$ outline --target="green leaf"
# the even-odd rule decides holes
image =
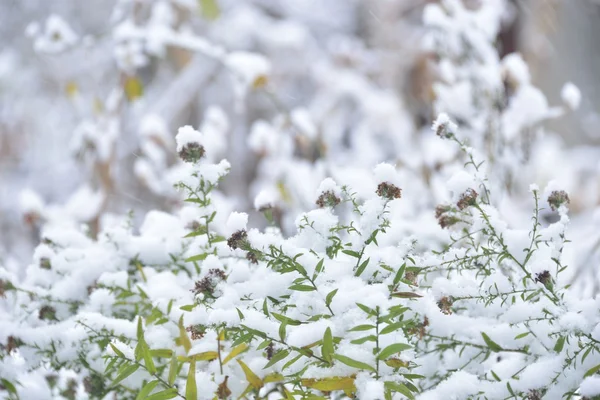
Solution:
[[[378,354],[377,359],[382,360],[387,358],[394,354],[399,353],[405,350],[410,349],[413,347],[409,345],[404,343],[397,343],[388,346],[385,348]]]
[[[402,383],[390,382],[389,381],[384,383],[384,387],[388,390],[400,393],[410,399],[414,399],[414,395],[406,385]]]
[[[339,289],[334,289],[334,290],[328,293],[326,297],[326,306],[330,306],[335,295],[337,294],[338,290]]]
[[[301,325],[301,322],[290,318],[286,316],[272,312],[271,315],[272,315],[278,320],[283,323],[290,325],[295,326]]]
[[[391,294],[391,297],[402,298],[418,298],[422,297],[422,295],[412,292],[396,292]]]
[[[401,321],[396,323],[390,324],[381,330],[380,333],[382,335],[390,333],[396,331],[400,329],[405,325],[407,324],[407,321]]]
[[[289,287],[290,290],[301,291],[306,292],[313,291],[317,290],[312,286],[299,284],[297,284]]]
[[[197,392],[196,377],[195,373],[196,369],[196,360],[190,361],[190,365],[187,378],[186,387],[186,399],[197,399]]]
[[[526,332],[516,335],[514,339],[517,340],[525,337],[529,335],[531,333],[529,332]]]
[[[189,257],[190,258],[185,259],[185,262],[187,262],[202,261],[206,259],[208,255],[207,253],[202,253],[204,254],[201,254]]]
[[[368,364],[352,359],[348,357],[336,354],[335,355],[334,353],[333,358],[351,367],[363,370],[367,370],[372,372],[376,372],[375,368],[374,368]]]
[[[324,334],[322,345],[322,355],[325,360],[330,364],[332,363],[332,357],[334,353],[333,337],[332,334],[331,330],[328,326]]]
[[[139,367],[140,366],[136,364],[132,364],[127,366],[123,369],[123,370],[112,383],[112,386],[115,386],[135,372],[136,372]]]
[[[166,400],[174,398],[178,396],[177,389],[175,388],[171,388],[154,394],[149,396],[144,400]]]
[[[404,274],[406,267],[406,262],[402,264],[402,265],[397,272],[394,278],[393,283],[395,285],[397,285],[404,276]]]
[[[358,277],[363,273],[367,266],[370,260],[370,258],[368,258],[368,259],[362,262],[359,266],[355,272],[355,276]]]
[[[109,345],[112,349],[118,356],[122,358],[126,358],[123,352],[118,349],[113,343],[109,343]]]
[[[366,313],[373,316],[377,315],[377,312],[374,310],[362,304],[358,303],[356,303],[357,306]]]
[[[137,331],[137,339],[138,341],[142,341],[144,337],[143,330],[142,322],[142,318],[140,317],[138,318]]]
[[[554,351],[558,353],[559,353],[563,350],[566,338],[564,336],[560,336],[556,343],[554,347]]]
[[[490,371],[495,380],[499,382],[501,381],[501,378],[492,370]]]
[[[594,367],[590,368],[584,375],[584,378],[588,377],[592,375],[593,375],[600,370],[600,364],[599,364]]]
[[[144,361],[145,366],[148,371],[153,376],[156,372],[156,368],[151,355],[150,350],[147,344],[144,342],[143,350],[142,350]]]
[[[196,306],[196,304],[192,304],[188,305],[185,305],[180,307],[180,309],[184,311],[189,312],[193,311],[193,310]]]
[[[184,326],[183,323],[183,314],[180,318],[178,325],[179,329],[179,337],[180,343],[184,348],[186,354],[188,353],[192,346],[191,342],[188,336]]]
[[[377,338],[375,335],[370,335],[365,337],[357,339],[351,341],[352,344],[362,344],[368,341],[376,342]]]
[[[175,354],[172,355],[169,367],[168,382],[171,387],[174,384],[177,374],[178,365],[177,358]]]
[[[273,355],[273,356],[269,361],[263,368],[264,369],[270,367],[280,361],[284,359],[289,355],[290,351],[286,349],[280,351]]]
[[[145,384],[138,394],[135,400],[144,400],[152,391],[158,384],[160,382],[157,380],[155,380]]]
[[[484,341],[490,350],[494,352],[499,352],[503,350],[502,347],[490,339],[488,335],[483,332],[481,332],[481,334],[483,338]]]
[[[363,324],[364,325],[359,325],[349,330],[349,332],[354,332],[371,330],[376,328],[377,327],[373,325]]]
[[[9,381],[3,378],[0,378],[0,384],[9,392],[13,394],[17,394],[17,391],[15,386]]]
[[[342,250],[343,253],[351,256],[355,258],[360,258],[360,253],[356,252],[357,251],[347,250]]]

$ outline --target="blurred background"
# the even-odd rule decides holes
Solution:
[[[278,203],[276,216],[283,227],[292,226],[296,213],[311,208],[318,179],[332,173],[334,165],[345,167],[371,166],[384,160],[418,169],[426,179],[432,172],[410,158],[415,146],[436,116],[434,83],[443,75],[436,66],[439,56],[422,43],[428,29],[423,22],[423,9],[436,0],[142,0],[1,0],[0,5],[0,257],[5,262],[28,262],[48,220],[85,224],[93,237],[109,215],[132,213],[137,224],[148,209],[175,210],[182,202],[169,177],[177,165],[174,140],[178,127],[189,124],[212,137],[210,156],[216,161],[226,157],[234,167],[221,188],[239,210],[254,210],[254,198],[260,193]],[[532,83],[543,91],[550,104],[560,104],[564,83],[571,81],[581,90],[581,105],[560,118],[544,123],[544,130],[553,132],[559,153],[541,153],[527,178],[558,176],[570,191],[574,215],[593,216],[598,202],[598,164],[600,84],[596,71],[600,71],[600,2],[589,0],[489,0],[502,10],[501,24],[494,42],[499,57],[518,51],[529,65]],[[457,0],[469,11],[488,6],[485,0]]]

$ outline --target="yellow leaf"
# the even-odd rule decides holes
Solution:
[[[218,340],[222,341],[225,340],[225,330],[223,330],[219,332],[218,336]]]
[[[126,96],[129,101],[133,101],[142,96],[143,94],[143,86],[141,80],[136,77],[126,77],[124,84],[124,91]]]
[[[260,76],[257,76],[252,84],[253,89],[258,89],[262,88],[266,86],[268,82],[268,80],[267,76],[263,75],[258,75]]]
[[[262,388],[264,384],[262,380],[242,361],[238,359],[237,361],[243,370],[246,377],[251,386],[258,390],[258,389]]]
[[[279,373],[272,373],[268,375],[263,379],[264,383],[268,383],[275,382],[283,381],[285,379],[283,375]]]
[[[183,325],[183,316],[180,317],[179,324],[178,323],[180,334],[179,339],[180,343],[184,348],[186,354],[188,353],[192,346],[191,342]]]
[[[354,384],[355,378],[351,376],[352,377],[332,377],[316,380],[318,379],[305,379],[301,380],[302,385],[311,388],[323,391],[329,391],[340,390],[349,391],[353,393],[356,389]]]
[[[229,361],[246,350],[248,349],[248,345],[244,343],[242,343],[234,348],[225,358],[222,363],[224,365]]]
[[[277,182],[277,188],[281,197],[282,200],[286,203],[291,203],[291,197],[285,185],[282,181],[278,181],[280,182]]]
[[[195,374],[196,368],[195,369],[196,364],[195,361],[191,361],[188,373],[186,385],[186,399],[197,399],[197,389],[196,378]]]
[[[409,363],[405,361],[401,360],[397,358],[391,358],[384,361],[386,365],[391,366],[389,367],[396,368],[405,367],[405,368],[409,366]]]
[[[206,352],[198,353],[191,355],[187,356],[179,356],[178,359],[180,361],[189,362],[193,360],[198,361],[211,361],[217,358],[218,358],[218,353],[215,351],[208,351]]]
[[[77,85],[76,82],[72,81],[69,81],[66,86],[65,89],[67,96],[71,98],[77,95],[79,90]]]

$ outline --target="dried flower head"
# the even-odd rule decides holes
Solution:
[[[227,387],[228,376],[225,376],[223,382],[219,384],[216,394],[217,394],[218,399],[222,400],[227,399],[229,398],[232,393],[228,386]]]
[[[332,191],[326,191],[322,193],[321,193],[317,200],[316,201],[316,205],[321,208],[330,207],[334,207],[340,203],[340,198],[335,195]]]
[[[476,200],[478,196],[478,193],[473,189],[469,188],[461,195],[458,202],[457,201],[457,206],[459,210],[463,210],[468,207],[473,206],[476,204]]]
[[[547,200],[552,210],[552,211],[556,211],[561,206],[565,204],[569,204],[570,200],[568,195],[565,191],[561,190],[562,191],[552,191]]]
[[[250,261],[253,264],[258,264],[258,260],[257,256],[254,251],[249,251],[246,255],[246,259]]]
[[[436,219],[438,219],[443,215],[448,212],[452,210],[452,207],[449,205],[438,205],[435,210],[435,215]]]
[[[248,233],[244,230],[239,230],[232,234],[230,238],[227,241],[228,246],[233,249],[237,249],[239,248],[243,249],[248,247],[247,234]]]
[[[25,343],[18,338],[17,338],[11,335],[12,336],[8,336],[7,340],[7,344],[5,346],[1,346],[6,350],[6,352],[10,354],[11,352],[19,347]]]
[[[526,399],[527,400],[541,400],[542,398],[538,390],[533,390],[529,391],[527,396]]]
[[[186,331],[189,332],[192,340],[197,340],[203,338],[206,332],[205,328],[201,325],[191,325],[186,328]]]
[[[192,231],[198,231],[202,225],[198,221],[194,220],[195,221],[192,221],[186,225],[186,229],[188,229]]]
[[[457,128],[456,124],[452,122],[447,114],[441,113],[432,125],[432,129],[436,134],[438,136],[442,138],[451,138],[454,134]]]
[[[451,307],[453,303],[453,299],[451,297],[445,296],[440,299],[437,303],[437,304],[440,309],[444,314],[448,315],[452,314],[452,312]]]
[[[205,151],[204,147],[200,144],[196,142],[190,142],[183,146],[179,152],[179,157],[184,161],[190,163],[195,163],[199,161],[204,155]]]
[[[196,295],[202,294],[206,296],[212,296],[217,285],[221,282],[226,280],[227,278],[224,270],[214,268],[210,270],[206,276],[202,280],[196,281],[194,287],[191,291]]]
[[[539,273],[536,274],[535,281],[538,282],[542,283],[547,289],[551,290],[553,282],[552,281],[552,277],[549,271],[545,270],[543,272]]]
[[[438,217],[438,222],[441,228],[445,229],[456,224],[456,223],[460,222],[460,219],[454,216],[446,215],[444,215],[439,218]]]
[[[15,288],[10,281],[0,279],[0,298],[2,298],[6,297],[6,292],[10,291],[15,289]]]
[[[270,342],[268,346],[266,348],[266,358],[270,361],[275,353],[275,348],[273,342]]]
[[[391,200],[401,198],[401,189],[394,185],[388,182],[381,182],[378,187],[376,192],[378,196]]]
[[[41,308],[38,315],[39,319],[44,320],[56,320],[56,309],[51,306],[46,305]]]
[[[50,268],[51,270],[51,264],[49,258],[45,257],[41,257],[43,258],[40,258],[40,268],[49,270]]]

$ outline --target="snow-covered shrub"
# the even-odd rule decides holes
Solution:
[[[3,295],[1,377],[6,398],[210,398],[337,398],[341,396],[364,399],[398,398],[575,398],[581,394],[596,395],[595,374],[600,368],[600,318],[597,299],[580,300],[562,279],[568,195],[559,189],[545,193],[531,186],[532,217],[530,230],[512,229],[498,214],[487,179],[477,171],[485,160],[460,140],[460,129],[444,115],[433,126],[447,147],[461,147],[471,161],[451,179],[452,201],[435,208],[438,224],[450,232],[449,244],[439,251],[421,250],[416,237],[407,237],[395,226],[410,191],[404,190],[394,165],[381,164],[374,168],[367,197],[359,200],[352,189],[327,178],[314,196],[316,208],[297,217],[297,234],[286,239],[275,225],[262,231],[248,227],[248,217],[242,213],[229,213],[227,201],[217,201],[216,185],[230,168],[226,160],[214,165],[205,156],[203,134],[188,127],[179,130],[178,152],[186,162],[178,187],[186,193],[188,205],[177,216],[152,211],[136,235],[127,220],[116,221],[94,241],[79,229],[48,228],[23,281],[3,270],[0,287]],[[559,217],[557,222],[543,226],[538,215],[545,202]]]
[[[544,129],[543,122],[577,106],[581,95],[571,84],[564,88],[566,108],[550,107],[542,93],[534,87],[523,59],[515,53],[501,59],[493,44],[505,13],[504,1],[468,2],[448,0],[425,7],[426,45],[436,59],[437,80],[431,89],[436,117],[431,130],[413,125],[401,101],[372,79],[359,62],[374,56],[354,42],[319,57],[312,47],[301,61],[311,66],[310,82],[317,88],[304,107],[286,107],[278,88],[305,82],[297,66],[272,63],[272,32],[296,33],[297,43],[277,43],[284,49],[309,42],[299,25],[282,26],[249,6],[242,6],[206,31],[226,35],[219,46],[190,30],[195,1],[118,3],[111,33],[121,81],[75,131],[73,149],[88,168],[93,185],[83,184],[63,207],[49,207],[31,191],[22,194],[23,211],[30,222],[44,226],[32,262],[23,272],[11,265],[0,269],[0,397],[34,399],[302,398],[421,399],[591,398],[600,395],[600,319],[598,301],[570,287],[573,274],[566,258],[569,193],[535,168],[558,148]],[[206,107],[200,131],[188,125],[179,129],[174,147],[167,122],[184,107],[167,95],[153,107],[143,108],[143,91],[176,94],[185,100],[197,87],[199,66],[207,66],[204,57],[184,62],[185,70],[164,87],[143,86],[138,74],[170,51],[202,54],[231,80],[230,108]],[[132,216],[120,217],[109,213],[107,203],[116,190],[116,158],[122,148],[123,108],[141,113],[132,172],[167,211],[150,211],[138,230]],[[228,194],[218,186],[230,170],[240,175],[247,172],[250,149],[258,157],[250,190],[264,222],[241,212],[237,178]],[[43,34],[31,28],[37,48],[52,53],[64,51],[81,42],[61,19],[50,18]],[[252,91],[260,91],[276,104],[276,114],[248,120],[248,138],[230,129],[230,113],[237,125]],[[262,22],[239,30],[267,48],[268,57],[229,45],[240,38],[226,36],[227,23],[237,18]],[[65,40],[48,46],[56,32]],[[205,13],[215,2],[201,1]],[[543,191],[528,181],[542,181]]]

